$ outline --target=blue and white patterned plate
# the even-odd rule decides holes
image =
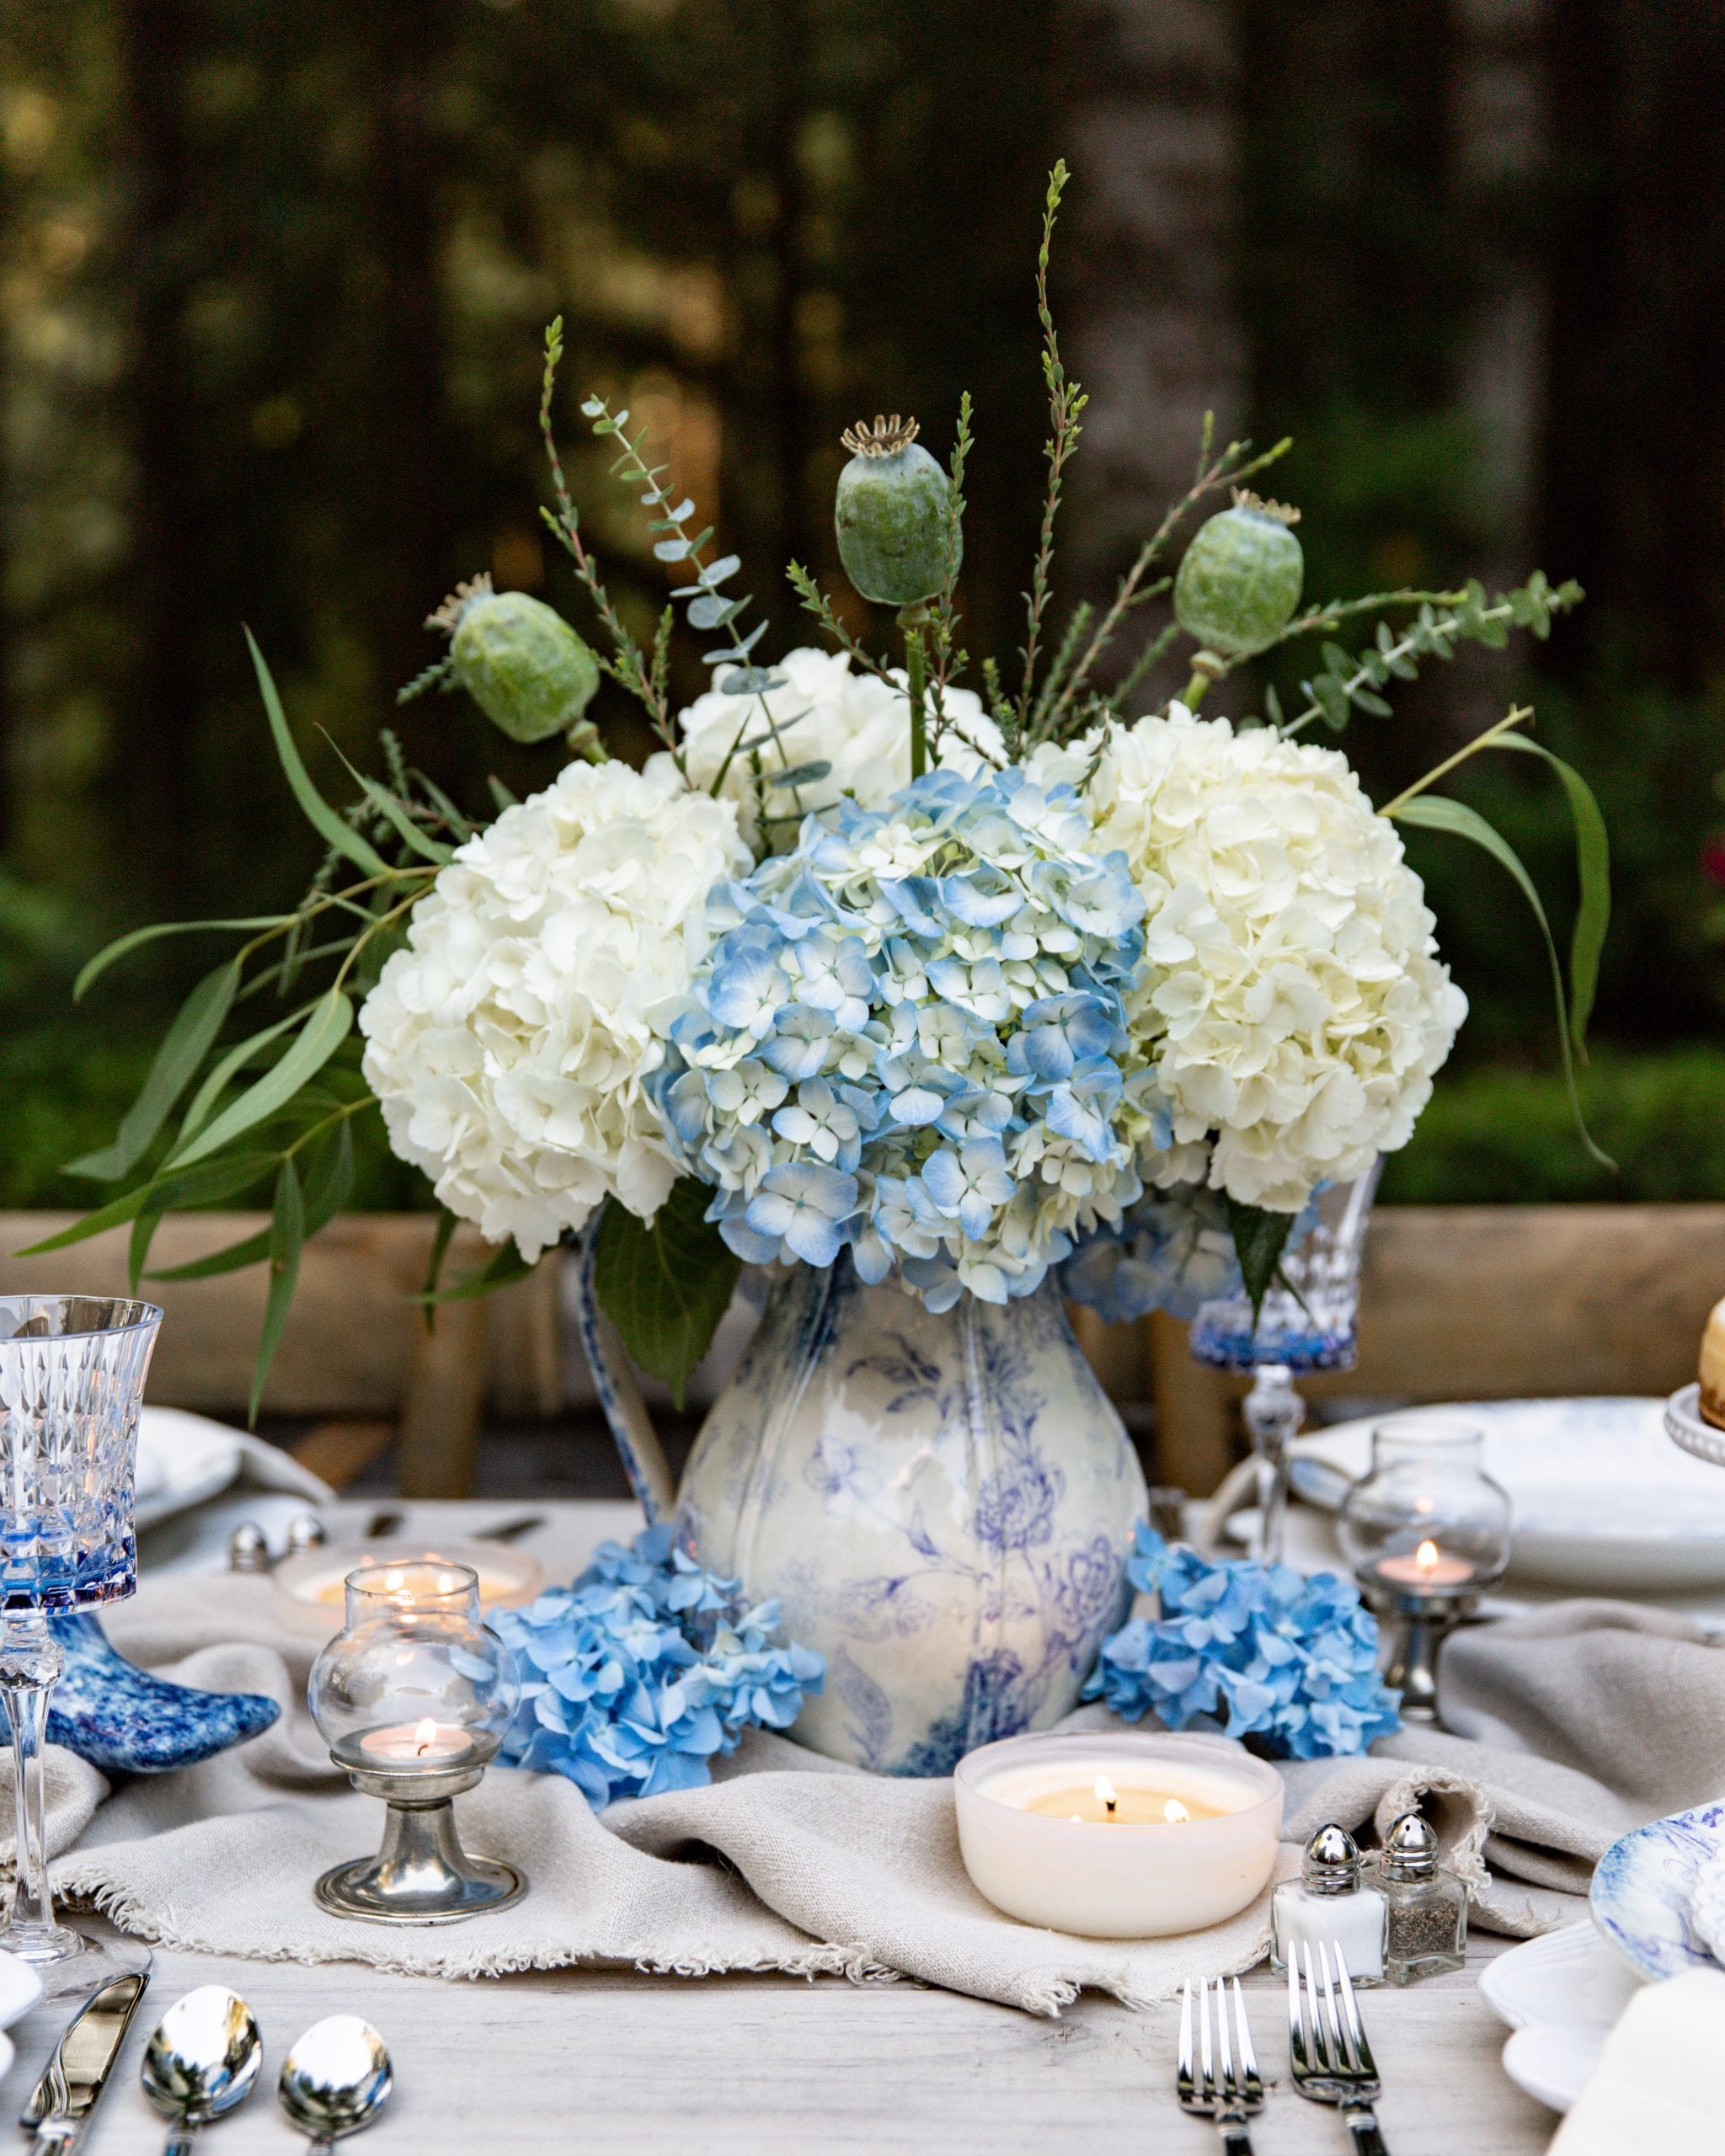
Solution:
[[[1725,1849],[1725,1801],[1662,1818],[1626,1835],[1609,1849],[1596,1868],[1589,1899],[1594,1920],[1605,1937],[1644,1976],[1660,1980],[1693,1969],[1717,1967],[1690,1920],[1690,1902],[1696,1874],[1702,1862]]]

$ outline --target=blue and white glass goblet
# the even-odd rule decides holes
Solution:
[[[1253,1382],[1241,1410],[1258,1467],[1258,1524],[1251,1555],[1258,1564],[1280,1563],[1284,1540],[1290,1444],[1305,1422],[1305,1406],[1295,1385],[1295,1374],[1352,1369],[1355,1364],[1359,1269],[1367,1224],[1381,1166],[1381,1159],[1359,1177],[1320,1187],[1311,1203],[1314,1217],[1286,1251],[1258,1314],[1244,1293],[1202,1305],[1190,1328],[1190,1350],[1198,1361],[1226,1370],[1251,1373]]]
[[[36,1971],[50,1998],[90,1992],[115,1973],[148,1967],[148,1952],[131,1940],[93,1940],[56,1921],[47,1879],[43,1748],[49,1700],[65,1656],[49,1625],[49,1613],[91,1609],[131,1595],[136,1586],[133,1510],[136,1433],[145,1379],[163,1312],[143,1301],[75,1295],[0,1296],[0,1696],[13,1744],[17,1828],[16,1881],[0,1944]]]

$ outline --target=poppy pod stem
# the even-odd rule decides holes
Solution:
[[[897,618],[905,632],[910,714],[911,776],[913,781],[925,774],[928,762],[925,703],[926,686],[926,654],[921,627],[930,619],[926,604],[918,603],[901,609]]]

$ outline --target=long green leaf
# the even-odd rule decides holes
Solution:
[[[241,961],[235,959],[208,974],[191,991],[163,1040],[137,1097],[124,1116],[111,1145],[67,1163],[65,1173],[110,1182],[127,1174],[152,1143],[172,1108],[216,1039],[232,1004],[241,979]]]
[[[377,782],[360,772],[325,729],[321,729],[349,775],[410,848],[429,862],[441,866],[449,860],[454,849],[432,839],[414,824],[396,797]]]
[[[176,1154],[203,1128],[224,1091],[249,1059],[272,1041],[306,1022],[315,1004],[306,1004],[251,1035],[229,1049],[203,1080],[184,1118],[174,1146]]]
[[[1615,1171],[1616,1165],[1594,1141],[1587,1128],[1577,1088],[1574,1059],[1562,965],[1546,914],[1535,886],[1513,848],[1487,819],[1469,806],[1450,798],[1427,793],[1416,796],[1394,809],[1394,819],[1468,838],[1503,867],[1519,887],[1535,914],[1546,948],[1557,1012],[1560,1047],[1566,1084],[1576,1125],[1588,1153],[1602,1165]]]
[[[594,1267],[595,1292],[638,1364],[667,1384],[676,1405],[681,1406],[687,1380],[705,1353],[729,1304],[740,1265],[704,1214],[710,1193],[692,1177],[680,1178],[651,1224],[644,1223],[618,1203],[607,1202],[599,1219]]]
[[[312,783],[291,735],[276,687],[258,643],[248,627],[245,633],[280,761],[291,787],[304,814],[324,840],[369,875],[388,874],[387,863],[323,798]]]
[[[1541,756],[1557,773],[1567,795],[1575,835],[1578,892],[1578,904],[1572,936],[1570,959],[1570,1035],[1577,1054],[1585,1057],[1584,1037],[1596,994],[1600,958],[1610,916],[1610,849],[1607,827],[1595,797],[1579,772],[1539,742],[1519,734],[1505,734],[1489,745]]]
[[[283,1159],[278,1175],[269,1241],[270,1278],[248,1404],[248,1426],[255,1427],[262,1392],[274,1359],[295,1291],[304,1235],[303,1196],[296,1163],[291,1157]]]
[[[270,1255],[270,1230],[264,1230],[201,1258],[171,1267],[152,1270],[143,1277],[153,1281],[179,1282],[210,1278],[260,1262]]]
[[[351,1118],[346,1117],[306,1148],[303,1166],[305,1203],[305,1233],[307,1238],[322,1229],[344,1208],[351,1194],[355,1174]]]
[[[459,1223],[456,1214],[445,1207],[441,1212],[429,1254],[427,1269],[420,1296],[425,1326],[428,1334],[435,1329],[435,1299],[443,1266],[450,1245]]]
[[[87,1214],[72,1225],[14,1253],[19,1256],[39,1255],[64,1248],[134,1219],[147,1206],[160,1211],[223,1202],[257,1182],[265,1172],[277,1166],[279,1153],[254,1152],[206,1163],[192,1169],[165,1170],[142,1185]]]
[[[1252,1309],[1254,1332],[1264,1296],[1274,1279],[1297,1215],[1272,1211],[1229,1198],[1226,1201],[1229,1225],[1246,1290]]]
[[[115,962],[134,949],[163,937],[202,931],[247,931],[289,926],[295,918],[293,915],[275,915],[262,916],[152,924],[129,932],[109,943],[88,961],[78,974],[73,988],[73,1001],[80,1000],[93,981]]]
[[[305,1082],[326,1064],[350,1030],[353,1017],[352,1005],[344,992],[333,988],[315,1005],[302,1030],[275,1065],[219,1114],[175,1156],[177,1165],[185,1166],[215,1153],[285,1106]]]
[[[473,1299],[497,1290],[531,1274],[538,1261],[524,1260],[513,1240],[499,1246],[483,1267],[449,1288],[421,1292],[415,1299],[428,1306]]]

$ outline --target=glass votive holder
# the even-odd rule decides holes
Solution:
[[[464,1852],[456,1831],[452,1799],[478,1785],[513,1716],[521,1689],[513,1655],[481,1621],[478,1576],[466,1566],[430,1561],[377,1565],[355,1570],[345,1581],[345,1625],[319,1656],[310,1675],[308,1701],[313,1721],[356,1788],[386,1802],[385,1830],[380,1853],[337,1866],[317,1881],[317,1899],[334,1913],[373,1921],[422,1924],[452,1922],[514,1903],[526,1892],[526,1880],[515,1867]]]
[[[1439,1724],[1436,1671],[1443,1640],[1503,1573],[1511,1553],[1513,1519],[1509,1494],[1483,1470],[1484,1433],[1465,1417],[1418,1412],[1386,1418],[1374,1428],[1371,1470],[1349,1490],[1338,1525],[1338,1540],[1368,1603],[1397,1625],[1386,1682],[1402,1693],[1402,1715],[1406,1721]]]

